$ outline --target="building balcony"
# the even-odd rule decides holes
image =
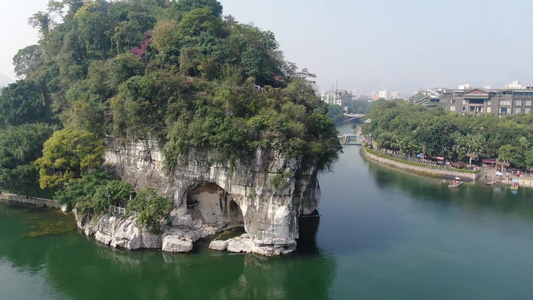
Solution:
[[[485,94],[481,94],[477,95],[464,95],[464,99],[489,99],[489,95]]]

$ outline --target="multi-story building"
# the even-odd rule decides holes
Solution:
[[[521,113],[531,113],[533,106],[533,88],[528,87],[520,89],[487,89],[481,88],[459,89],[438,89],[421,92],[411,98],[412,103],[425,105],[429,107],[441,107],[446,110],[459,114],[468,115],[492,114],[496,116],[506,116]]]
[[[440,88],[434,88],[436,89],[422,90],[413,95],[413,96],[408,100],[415,104],[419,105],[423,105],[429,108],[435,108],[441,106],[440,101],[444,89]]]
[[[389,98],[388,91],[387,89],[383,89],[379,91],[378,92],[378,98],[382,98],[386,100],[390,99]]]
[[[403,97],[401,96],[399,91],[393,91],[395,92],[391,92],[390,97],[392,99],[403,99]]]
[[[351,100],[352,102],[352,94],[349,92],[345,90],[331,90],[324,93],[321,98],[322,100],[330,105],[338,105],[342,107],[346,106]]]
[[[521,113],[530,113],[533,105],[533,90],[502,90],[492,89],[490,90],[478,88],[467,90],[447,90],[441,95],[440,102],[441,106],[445,109],[460,114],[468,115],[491,114],[498,116],[504,116]]]
[[[524,89],[525,87],[521,85],[522,84],[518,81],[514,81],[504,86],[503,89],[509,90],[520,89]]]
[[[362,90],[350,90],[348,91],[352,96],[352,101],[354,101],[361,97],[362,95]]]

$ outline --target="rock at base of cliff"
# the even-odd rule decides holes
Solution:
[[[266,256],[276,256],[286,254],[288,254],[296,250],[296,244],[290,244],[288,245],[281,245],[283,246],[275,245],[265,245],[257,246],[253,249],[253,253],[254,253]]]
[[[141,248],[154,249],[160,249],[162,245],[161,235],[151,233],[137,226],[135,217],[125,217],[117,218],[106,215],[98,217],[94,217],[87,215],[82,215],[76,214],[77,224],[84,232],[88,236],[94,235],[96,240],[106,245],[116,248],[122,248],[132,250]]]
[[[147,231],[143,229],[141,233],[142,240],[141,241],[141,248],[150,249],[161,249],[162,245],[162,239],[161,234],[155,234],[148,232]]]
[[[240,253],[252,253],[254,248],[255,248],[255,244],[248,234],[244,234],[239,237],[237,237],[227,240],[227,251],[231,252]]]
[[[228,241],[222,240],[215,240],[211,242],[209,246],[210,249],[220,251],[224,251],[227,249],[228,245]]]
[[[172,226],[183,227],[193,227],[196,225],[190,214],[188,214],[186,210],[182,208],[177,208],[179,209],[175,209],[170,213],[170,217]]]
[[[234,238],[227,240],[227,251],[231,252],[242,253],[254,253],[263,255],[268,256],[274,256],[291,253],[296,250],[296,244],[282,244],[284,245],[276,244],[258,244],[254,242],[248,234],[244,234],[239,237]]]
[[[96,232],[94,236],[97,241],[106,245],[109,246],[112,240],[112,238],[111,236],[98,231],[99,232]]]
[[[110,246],[116,248],[123,248],[132,250],[140,248],[142,239],[141,234],[141,229],[136,226],[136,220],[133,216],[126,219],[120,219],[116,220],[112,217],[109,222],[108,227],[113,228],[118,225],[118,228],[116,228],[112,235],[113,239]]]
[[[193,243],[191,239],[187,237],[182,237],[174,235],[168,235],[163,239],[162,250],[162,251],[169,252],[174,252],[178,253],[189,252],[193,249]]]

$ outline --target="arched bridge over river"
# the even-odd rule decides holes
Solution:
[[[351,122],[357,121],[359,120],[366,115],[364,114],[352,114],[344,113],[344,115],[350,123]]]

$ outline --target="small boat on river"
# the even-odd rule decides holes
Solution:
[[[494,177],[491,181],[484,183],[487,185],[493,185],[497,183],[496,179]]]
[[[453,179],[450,185],[447,186],[450,188],[456,188],[463,184],[463,182],[459,180],[454,179],[454,181]]]
[[[456,182],[449,185],[447,186],[450,188],[456,188],[463,184],[463,182],[459,181]]]
[[[517,190],[519,189],[519,185],[518,180],[514,179],[516,180],[513,180],[512,184],[510,188],[512,189],[510,190]]]

